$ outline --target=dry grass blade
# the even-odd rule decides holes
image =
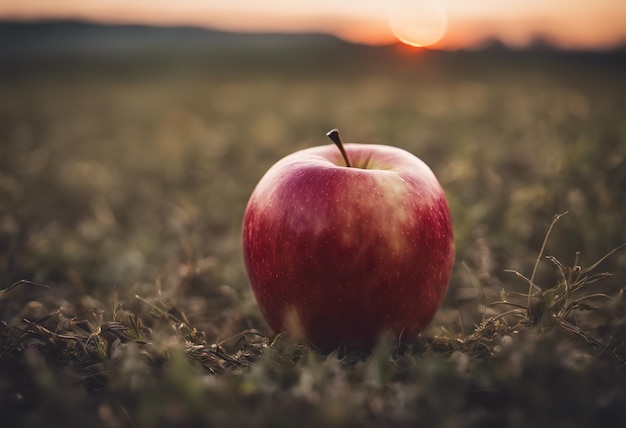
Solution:
[[[570,322],[562,320],[560,324],[563,329],[576,335],[582,338],[589,343],[597,348],[601,349],[605,352],[614,360],[622,365],[626,366],[626,359],[619,354],[616,349],[611,349],[607,346],[601,341]]]
[[[4,300],[11,290],[23,285],[30,285],[34,286],[43,287],[49,289],[50,287],[44,284],[39,283],[27,280],[21,280],[14,283],[5,289],[1,290],[0,291],[0,303]]]
[[[136,295],[135,298],[149,306],[155,315],[168,323],[172,330],[177,333],[184,344],[187,357],[199,363],[208,372],[214,374],[235,371],[240,371],[247,368],[254,361],[263,354],[268,344],[268,339],[255,330],[246,330],[230,338],[225,339],[217,343],[208,343],[203,332],[192,326],[184,312],[180,311],[170,304],[159,292],[155,303]],[[237,342],[233,352],[228,352],[226,346],[228,342]]]
[[[539,263],[543,254],[549,238],[552,231],[555,225],[560,219],[562,217],[568,213],[568,211],[564,212],[565,213],[555,215],[555,216],[547,231],[533,268],[529,283],[532,284],[534,283],[534,279],[536,274]],[[530,296],[530,289],[529,294]]]
[[[544,256],[557,268],[561,279],[551,287],[541,287],[535,283],[537,268],[547,245],[548,239],[555,225],[566,212],[554,217],[544,239],[530,277],[514,270],[504,270],[524,280],[529,286],[528,293],[507,292],[504,288],[500,292],[500,300],[490,302],[488,306],[506,305],[513,308],[483,320],[470,335],[458,339],[442,338],[431,340],[431,344],[447,350],[463,350],[477,356],[485,351],[492,356],[500,338],[507,335],[522,333],[531,329],[535,329],[540,332],[546,332],[558,327],[585,339],[586,342],[595,346],[607,353],[615,361],[624,364],[625,359],[617,353],[617,348],[612,349],[599,339],[581,329],[568,319],[574,311],[594,311],[598,309],[587,302],[594,299],[619,300],[605,293],[581,293],[586,287],[610,276],[608,272],[592,273],[601,263],[621,249],[626,248],[626,244],[618,246],[590,266],[583,269],[579,264],[580,253],[577,252],[573,267],[568,267],[552,255]]]
[[[594,270],[604,261],[620,250],[626,248],[626,243],[623,243],[606,254],[593,264],[586,268],[582,269],[581,273],[584,274]]]

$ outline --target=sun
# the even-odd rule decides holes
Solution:
[[[402,42],[409,45],[417,47],[423,47],[433,45],[443,38],[447,29],[447,19],[446,14],[442,6],[435,0],[395,0],[389,14],[389,23],[392,31],[397,38]]]

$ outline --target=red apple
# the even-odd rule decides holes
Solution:
[[[251,195],[243,221],[243,257],[250,283],[259,306],[270,327],[276,332],[289,331],[327,352],[343,344],[352,348],[370,348],[383,333],[407,340],[423,330],[433,318],[444,296],[454,262],[453,228],[447,200],[437,178],[425,163],[404,149],[381,145],[346,144],[344,149],[335,129],[327,134],[337,145],[320,146],[302,150],[285,157],[269,169]]]

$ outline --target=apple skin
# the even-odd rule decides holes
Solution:
[[[356,349],[372,348],[382,334],[390,334],[403,340],[410,340],[430,323],[443,299],[453,267],[455,254],[451,216],[445,194],[434,174],[424,162],[403,149],[381,145],[348,144],[343,145],[353,167],[347,167],[338,148],[331,144],[298,151],[282,159],[269,169],[253,191],[245,211],[242,234],[244,263],[255,298],[269,326],[277,333],[287,331],[324,351],[331,351],[341,345]]]

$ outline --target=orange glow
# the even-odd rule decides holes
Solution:
[[[626,0],[599,0],[586,2],[566,0],[480,0],[394,0],[405,8],[392,9],[393,2],[382,2],[378,0],[325,0],[309,1],[265,0],[261,2],[249,0],[212,0],[208,1],[188,0],[134,0],[130,2],[126,0],[5,0],[0,3],[0,19],[82,19],[107,23],[134,23],[160,25],[187,25],[246,32],[326,32],[356,43],[373,44],[390,44],[400,39],[406,43],[423,46],[435,43],[437,49],[475,48],[494,37],[509,45],[521,47],[527,45],[540,36],[559,46],[567,48],[606,48],[626,43]]]
[[[440,4],[433,0],[396,0],[389,16],[389,21],[391,29],[396,37],[402,42],[415,47],[421,47],[433,45],[444,37],[447,27],[447,18],[443,9]]]

